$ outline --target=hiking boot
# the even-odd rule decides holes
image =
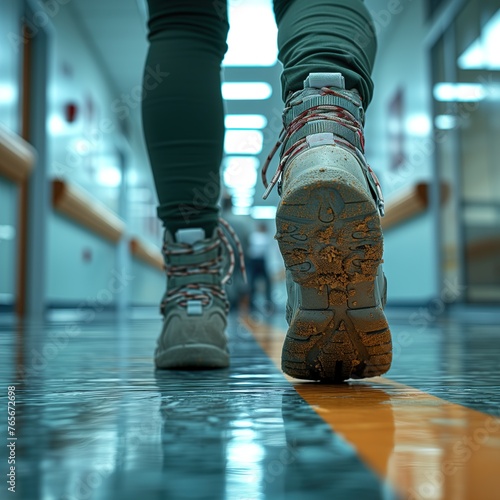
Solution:
[[[234,255],[226,237],[218,227],[210,238],[206,238],[205,232],[202,228],[178,229],[174,239],[170,232],[165,231],[163,250],[167,275],[167,289],[161,304],[161,313],[163,317],[163,328],[157,343],[155,354],[155,363],[157,368],[168,369],[197,369],[224,368],[229,366],[229,354],[227,346],[226,328],[229,305],[224,288],[225,283],[234,269]]]
[[[389,369],[392,355],[390,330],[383,310],[386,300],[386,280],[381,267],[383,248],[383,239],[380,221],[384,206],[379,183],[364,157],[363,110],[358,92],[345,90],[343,76],[338,73],[311,73],[304,83],[304,90],[293,93],[287,100],[284,112],[284,130],[277,145],[282,144],[281,162],[265,197],[276,182],[281,196],[276,218],[277,230],[276,235],[286,268],[288,298],[287,319],[289,326],[282,353],[282,370],[295,378],[339,382],[352,378],[364,378],[383,374]]]

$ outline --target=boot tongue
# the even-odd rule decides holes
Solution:
[[[183,243],[187,244],[192,245],[197,242],[205,239],[205,233],[204,229],[200,228],[188,228],[184,229],[176,230],[175,237],[177,243]]]
[[[336,88],[345,89],[345,81],[343,75],[340,73],[310,73],[304,82],[304,88],[309,88],[336,87]]]

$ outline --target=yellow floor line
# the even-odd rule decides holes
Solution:
[[[297,391],[329,425],[355,447],[362,460],[375,471],[406,499],[500,500],[500,419],[444,400],[409,386],[403,385],[384,377],[378,377],[337,386],[297,380],[287,377]],[[253,323],[246,319],[241,319],[276,365],[280,367],[281,348],[285,332],[267,325]]]

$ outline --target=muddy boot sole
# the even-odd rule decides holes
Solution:
[[[288,318],[289,326],[282,353],[282,370],[294,378],[340,383],[350,378],[364,378],[384,374],[390,367],[392,356],[391,334],[383,309],[386,282],[380,267],[383,251],[383,240],[379,216],[374,201],[355,175],[350,174],[345,163],[325,162],[329,165],[297,169],[285,187],[277,212],[277,238],[290,277]]]

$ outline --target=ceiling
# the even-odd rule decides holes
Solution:
[[[115,90],[120,93],[129,91],[133,87],[141,83],[143,67],[148,47],[147,40],[146,16],[145,3],[141,0],[74,0],[68,5],[72,8],[84,32],[87,36],[87,42],[93,49],[102,64],[103,69]]]
[[[74,0],[67,4],[80,28],[114,94],[119,95],[127,93],[142,82],[142,72],[148,48],[147,35],[147,0]],[[282,107],[279,77],[279,64],[261,74],[263,68],[258,69],[252,68],[252,75],[270,82],[274,86],[273,99],[267,101],[265,110],[248,109],[248,102],[234,101],[226,103],[228,113],[240,113],[257,112],[269,115],[269,120],[280,114]],[[367,6],[383,20],[383,13],[387,8],[387,0],[366,0]],[[245,78],[245,68],[226,68],[225,74],[227,78],[234,80]],[[275,204],[277,200],[275,192],[265,203],[260,200],[263,189],[259,181],[255,197],[259,204]],[[279,131],[273,131],[276,137],[269,137],[260,158],[262,164],[273,145]],[[136,132],[140,131],[140,115],[138,107],[132,115],[131,126]],[[389,32],[388,27],[376,23],[379,34],[379,45]],[[138,167],[140,177],[148,174],[145,151],[141,151],[145,158]],[[262,0],[229,0],[237,3]],[[269,170],[271,176],[275,168],[274,161]],[[142,139],[142,134],[136,134]]]
[[[142,71],[148,47],[147,40],[147,13],[146,0],[74,0],[67,6],[72,8],[83,30],[87,35],[89,45],[91,45],[103,64],[106,75],[117,92],[125,92],[141,82]],[[371,12],[378,14],[387,9],[387,0],[367,0],[366,3]],[[378,22],[379,39],[386,37],[388,30]],[[383,24],[383,15],[380,20]],[[250,2],[253,0],[242,0]]]

